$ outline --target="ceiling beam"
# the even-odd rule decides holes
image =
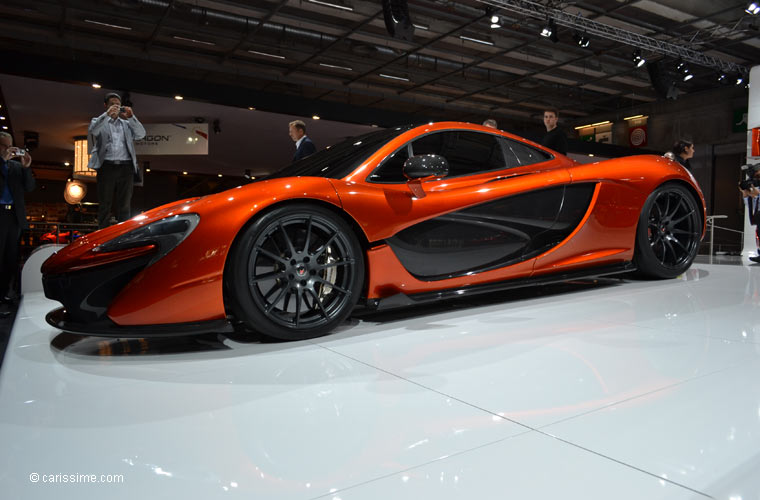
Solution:
[[[476,0],[482,3],[514,12],[536,19],[546,20],[550,19],[559,25],[583,31],[594,36],[614,41],[663,55],[677,57],[685,61],[726,72],[749,72],[747,67],[704,54],[700,52],[689,48],[635,33],[585,18],[579,15],[573,15],[556,8],[552,8],[531,0]]]

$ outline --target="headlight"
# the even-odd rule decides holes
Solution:
[[[124,234],[93,249],[93,252],[114,252],[153,244],[157,246],[158,250],[156,254],[151,260],[148,265],[152,264],[163,257],[182,242],[195,228],[199,224],[200,216],[192,213],[187,213],[168,217],[151,223],[147,225]]]

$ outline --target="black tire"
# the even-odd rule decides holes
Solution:
[[[350,226],[338,216],[324,208],[307,204],[293,204],[274,209],[246,228],[233,249],[224,277],[229,281],[230,303],[233,315],[248,327],[267,336],[282,340],[300,340],[318,337],[329,333],[349,315],[358,300],[364,277],[364,260],[362,250]]]
[[[697,255],[702,231],[702,219],[700,205],[689,190],[681,185],[670,183],[661,186],[651,193],[644,204],[637,228],[634,261],[642,277],[664,279],[677,277],[688,269]]]

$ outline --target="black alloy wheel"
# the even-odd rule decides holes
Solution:
[[[700,205],[688,189],[680,185],[671,183],[660,186],[646,199],[639,221],[636,238],[635,261],[640,273],[647,277],[656,278],[674,278],[688,269],[697,255],[702,232],[702,215]]]
[[[364,261],[361,247],[348,224],[327,209],[307,204],[282,206],[266,214],[247,228],[233,251],[227,276],[230,281],[233,314],[250,328],[271,337],[282,340],[299,340],[312,338],[327,334],[348,316],[358,300],[364,276]]]

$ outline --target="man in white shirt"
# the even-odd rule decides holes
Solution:
[[[115,93],[107,93],[104,99],[105,112],[92,119],[88,131],[88,151],[91,155],[88,166],[97,171],[98,211],[98,223],[100,228],[108,227],[112,205],[115,205],[117,221],[121,222],[131,218],[131,200],[135,175],[139,172],[133,141],[141,140],[145,135],[145,129],[134,114],[131,107],[121,105],[121,97]]]

